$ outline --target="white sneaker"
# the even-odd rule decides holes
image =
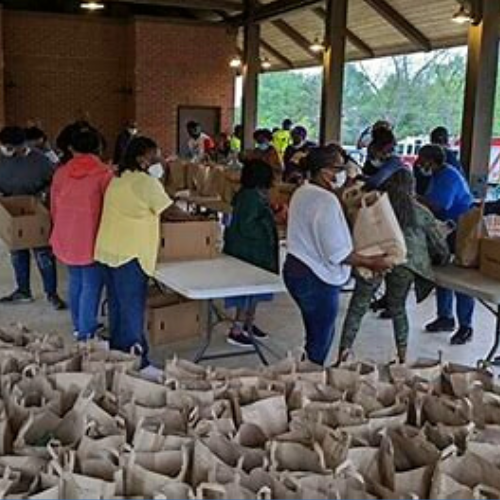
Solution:
[[[140,375],[149,381],[161,383],[163,382],[164,374],[163,370],[159,369],[152,365],[148,365],[140,371]]]

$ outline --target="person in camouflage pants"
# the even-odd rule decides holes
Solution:
[[[406,302],[409,292],[414,280],[414,273],[403,266],[397,266],[385,277],[387,304],[387,309],[393,322],[395,340],[400,360],[404,361],[407,347],[409,330],[409,323],[406,311]],[[382,278],[376,278],[369,281],[358,276],[353,294],[348,309],[346,318],[344,322],[340,344],[340,353],[347,353],[352,348],[363,318],[369,310],[374,291],[380,286]]]
[[[405,263],[397,266],[384,276],[368,281],[357,275],[355,289],[349,305],[342,332],[337,364],[346,360],[357,336],[363,318],[368,310],[374,292],[384,278],[386,285],[387,309],[391,316],[399,361],[405,363],[409,331],[409,323],[406,307],[407,298],[414,281],[417,302],[424,300],[433,289],[433,279],[432,264],[444,264],[448,262],[450,253],[446,240],[446,235],[431,212],[416,201],[413,196],[413,176],[407,169],[402,169],[392,175],[380,189],[388,193],[393,208],[404,234],[407,250],[407,258]]]

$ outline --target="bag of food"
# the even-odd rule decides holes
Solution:
[[[461,216],[458,222],[456,235],[455,258],[455,263],[461,267],[474,268],[478,268],[480,259],[480,239],[487,234],[484,221],[484,202],[478,207],[474,207],[465,214]]]
[[[387,262],[394,266],[402,264],[406,261],[407,250],[404,236],[389,199],[386,193],[371,192],[364,195],[361,201],[361,207],[358,212],[353,231],[353,238],[355,251],[363,256],[385,255]],[[370,279],[373,275],[370,270],[360,269],[361,276]]]

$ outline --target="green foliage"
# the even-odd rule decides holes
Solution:
[[[343,113],[343,143],[355,144],[360,131],[382,117],[394,124],[398,137],[426,135],[434,126],[446,125],[453,135],[459,135],[461,129],[466,59],[464,52],[435,51],[431,56],[402,56],[382,59],[375,77],[373,68],[370,72],[363,63],[350,63],[346,67]],[[312,138],[318,138],[321,95],[321,75],[319,71],[288,71],[265,74],[260,77],[259,94],[259,125],[271,128],[279,126],[284,118],[289,117],[296,123],[307,127]],[[496,104],[496,114],[500,119],[500,97]],[[495,134],[500,134],[500,124],[495,120]]]

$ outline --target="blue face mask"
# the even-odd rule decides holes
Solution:
[[[266,142],[264,143],[259,143],[257,144],[257,148],[262,151],[266,151],[268,150],[270,146],[268,142],[267,144]]]

